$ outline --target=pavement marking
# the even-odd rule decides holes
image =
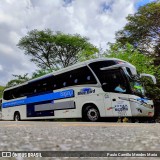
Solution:
[[[26,125],[20,124],[8,124],[6,125],[0,125],[0,127],[23,127],[32,126],[34,125],[24,124]]]
[[[68,122],[70,123],[64,122],[52,122],[46,123],[45,121],[45,125],[42,121],[42,123],[31,123],[27,124],[29,123],[17,122],[19,123],[0,123],[0,128],[5,127],[39,127],[39,128],[44,126],[47,127],[138,127],[147,126],[145,125],[155,127],[155,123],[154,125],[150,124],[146,124],[144,123],[145,124],[133,123],[106,123],[102,122],[102,123],[83,122],[84,123],[78,122]]]
[[[32,125],[7,125],[5,126],[3,127],[23,127],[34,126]]]
[[[86,123],[83,124],[79,123],[81,124],[76,123],[78,124],[63,124],[60,126],[67,127],[73,127],[71,126],[76,127],[142,127],[142,125],[138,125],[126,124],[118,124],[120,123],[116,124],[103,124],[105,123],[99,124],[101,123],[95,124],[97,123],[93,124],[84,124]]]

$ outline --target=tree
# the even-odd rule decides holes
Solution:
[[[3,90],[4,90],[4,86],[0,86],[0,98],[2,98]]]
[[[28,77],[28,73],[27,73],[23,75],[12,75],[16,78],[11,80],[7,83],[6,88],[7,88],[18,85],[27,81],[31,78]]]
[[[0,94],[1,96],[1,92],[3,88],[7,88],[11,87],[24,83],[28,81],[42,76],[47,74],[51,73],[51,70],[44,70],[40,69],[42,70],[36,70],[36,71],[32,73],[31,77],[28,76],[28,73],[27,73],[23,75],[13,75],[15,78],[11,80],[7,83],[6,87],[1,87],[0,85]]]
[[[53,33],[51,30],[47,29],[43,31],[34,30],[30,31],[26,36],[21,38],[18,44],[19,48],[25,51],[25,54],[30,56],[31,57],[31,61],[35,63],[40,69],[46,70],[56,70],[60,68],[66,67],[75,63],[80,60],[88,59],[93,56],[97,51],[98,53],[98,49],[90,43],[86,37],[83,37],[77,34],[73,35],[68,34],[64,34],[60,32]]]
[[[51,73],[51,70],[44,70],[40,69],[42,70],[37,70],[34,72],[33,73],[31,79],[34,79],[42,76],[47,74]]]
[[[160,66],[155,67],[154,64],[154,58],[150,57],[147,56],[142,54],[136,49],[131,44],[127,43],[124,48],[121,43],[116,43],[114,44],[110,44],[110,48],[109,49],[104,55],[106,57],[112,57],[124,60],[134,65],[137,69],[139,73],[146,73],[155,75],[157,80],[157,85],[154,85],[150,80],[142,79],[144,81],[146,90],[149,95],[149,97],[155,100],[158,99],[160,99]]]
[[[137,12],[137,13],[128,16],[127,19],[128,22],[123,29],[123,30],[118,31],[116,34],[116,38],[117,42],[120,42],[124,47],[127,42],[131,44],[138,49],[141,53],[154,56],[158,56],[160,57],[160,13],[160,1],[156,1],[156,2],[149,3],[144,6],[140,7]]]
[[[122,46],[122,44],[120,43],[116,43],[114,44],[110,44],[110,48],[107,52],[105,56],[110,57],[118,58],[126,61],[136,66],[139,72],[141,73],[156,74],[156,70],[154,64],[153,65],[154,61],[154,58],[149,57],[142,54],[130,44],[128,43],[126,43],[125,48],[120,46]]]

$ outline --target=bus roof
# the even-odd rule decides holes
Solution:
[[[126,61],[115,58],[96,58],[98,59],[93,59],[82,62],[80,62],[70,66],[64,68],[53,72],[37,78],[29,81],[27,82],[30,82],[44,78],[45,78],[52,75],[57,75],[71,70],[85,66],[91,63],[100,61],[111,60],[118,60],[124,62],[129,63],[127,62]]]
[[[125,61],[120,59],[114,58],[96,58],[98,59],[93,59],[82,62],[77,63],[71,66],[69,66],[65,68],[61,69],[57,71],[52,72],[50,73],[37,78],[30,80],[18,85],[8,88],[7,88],[4,90],[8,90],[16,88],[20,86],[26,85],[26,84],[34,82],[48,77],[60,74],[74,69],[82,67],[94,62],[109,60],[114,60],[112,61],[116,60],[127,63],[134,67],[133,65],[128,62]]]

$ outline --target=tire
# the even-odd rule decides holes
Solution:
[[[18,112],[16,113],[15,113],[14,117],[14,121],[20,121],[21,119],[19,112]]]
[[[100,115],[98,109],[97,108],[92,106],[90,106],[86,107],[86,109],[84,111],[84,116],[85,120],[89,121],[94,122],[98,121],[100,119]]]

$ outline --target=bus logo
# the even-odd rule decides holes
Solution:
[[[78,92],[78,95],[84,95],[88,94],[95,93],[95,89],[87,88],[83,88],[79,91],[81,92]]]

